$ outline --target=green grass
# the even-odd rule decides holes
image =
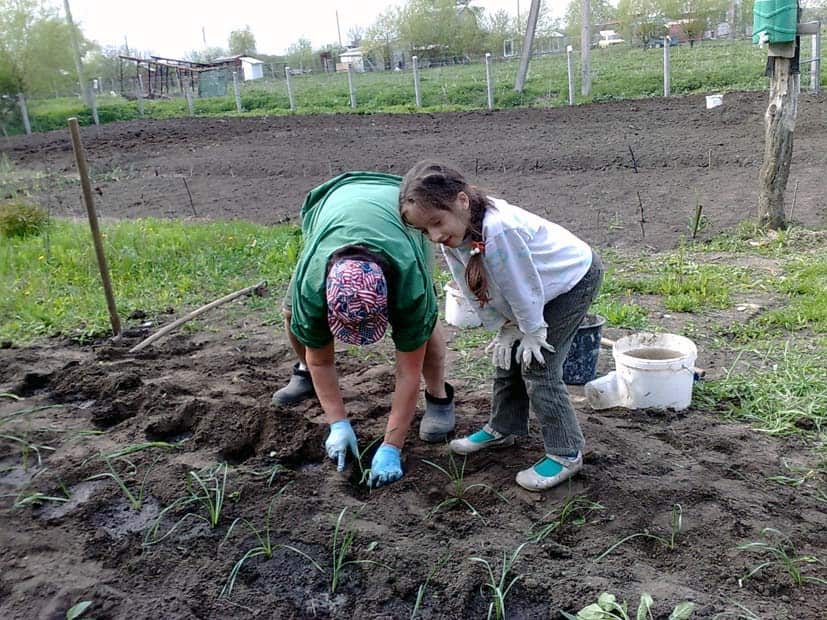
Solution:
[[[288,279],[300,247],[298,228],[288,226],[268,227],[242,222],[187,223],[146,219],[103,224],[102,231],[107,261],[119,314],[124,318],[139,308],[151,314],[171,307],[178,313],[263,279],[268,281],[273,296]],[[53,220],[45,233],[35,237],[5,239],[0,250],[0,339],[13,339],[19,343],[29,342],[38,337],[62,334],[82,339],[107,332],[109,320],[88,225],[83,222]],[[255,300],[250,303],[273,307],[272,302]]]
[[[487,108],[487,96],[484,63],[422,69],[419,75],[423,108],[415,108],[412,72],[374,72],[354,75],[358,113],[468,110]],[[746,41],[725,41],[675,47],[670,50],[672,71],[671,92],[675,95],[715,91],[764,90],[768,80],[763,74],[767,53]],[[594,50],[592,54],[592,93],[588,98],[580,95],[579,78],[576,82],[576,104],[657,96],[663,94],[662,51],[624,47]],[[533,57],[524,91],[517,94],[513,89],[518,64],[517,59],[492,63],[495,108],[530,106],[549,107],[567,105],[567,75],[565,54]],[[291,81],[298,114],[352,113],[346,73],[293,76]],[[241,85],[242,115],[285,115],[291,113],[285,80],[264,79]],[[65,129],[67,117],[76,116],[82,125],[92,124],[92,113],[77,99],[31,100],[28,105],[33,131]],[[106,95],[96,100],[101,123],[141,118],[138,103]],[[144,117],[156,119],[188,116],[184,98],[144,100]],[[238,115],[234,96],[194,99],[194,111],[197,116]],[[575,75],[580,76],[580,67],[575,54]]]

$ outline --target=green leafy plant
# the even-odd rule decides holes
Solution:
[[[568,496],[559,509],[552,509],[530,528],[529,535],[529,541],[533,543],[540,543],[551,534],[560,530],[568,523],[583,524],[592,512],[605,509],[601,504],[590,500],[583,496]]]
[[[629,616],[626,603],[618,603],[617,598],[612,593],[604,592],[598,598],[597,602],[589,605],[573,615],[561,610],[560,612],[566,620],[631,620],[631,616]],[[651,620],[653,616],[651,611],[654,601],[648,593],[642,593],[634,620]],[[680,602],[670,614],[667,620],[688,620],[694,612],[694,603],[688,602]]]
[[[218,598],[230,598],[235,582],[240,571],[246,562],[257,557],[264,557],[270,560],[278,549],[287,549],[302,556],[311,562],[320,572],[324,572],[323,568],[307,554],[292,546],[283,544],[273,545],[271,538],[271,520],[273,507],[276,501],[283,493],[289,485],[285,485],[270,500],[265,519],[264,528],[260,529],[247,519],[239,518],[235,519],[230,526],[221,544],[223,544],[230,538],[237,524],[243,524],[255,537],[258,544],[246,551],[239,560],[235,563]]]
[[[645,538],[657,541],[662,544],[670,551],[676,547],[676,540],[677,536],[682,530],[682,509],[680,504],[674,504],[671,511],[670,528],[670,534],[669,538],[659,536],[645,532],[636,533],[626,537],[615,543],[597,557],[593,562],[598,562],[608,555],[621,545],[636,538]]]
[[[96,474],[87,478],[87,480],[96,480],[106,478],[112,479],[127,499],[132,509],[136,511],[140,511],[142,507],[149,475],[153,469],[164,455],[159,455],[153,461],[147,469],[135,492],[130,489],[123,474],[119,473],[113,464],[113,459],[104,457],[103,460],[106,466],[109,471]],[[133,476],[137,474],[137,467],[129,460],[123,459],[128,468],[128,476]]]
[[[508,581],[509,576],[520,553],[528,543],[526,542],[519,545],[510,556],[504,550],[502,564],[498,575],[496,575],[489,560],[479,557],[471,557],[470,561],[482,564],[486,569],[488,576],[488,582],[482,585],[491,591],[492,600],[489,606],[487,618],[499,620],[506,618],[506,598],[509,592],[516,582],[522,579],[523,575],[517,575]]]
[[[467,485],[465,481],[465,469],[468,456],[464,456],[460,466],[452,453],[449,450],[448,455],[449,460],[447,469],[431,461],[423,459],[423,462],[444,474],[450,480],[452,495],[438,503],[428,514],[425,518],[430,518],[442,509],[448,509],[459,504],[465,505],[473,515],[481,519],[484,524],[485,520],[468,498],[469,494],[476,489],[480,489],[491,492],[504,502],[508,503],[507,499],[487,484],[479,483]]]
[[[0,235],[8,238],[33,236],[41,233],[49,223],[49,214],[44,208],[25,200],[16,199],[14,200],[0,203]]]
[[[77,603],[68,609],[66,613],[66,620],[75,620],[82,617],[89,608],[93,603],[93,601],[82,601]]]
[[[347,508],[347,506],[340,511],[334,529],[332,539],[332,556],[331,571],[330,592],[335,593],[341,579],[343,570],[347,565],[362,564],[373,564],[381,566],[388,567],[376,561],[363,559],[348,559],[356,534],[352,527],[352,522],[342,526]],[[374,542],[367,547],[370,552],[375,546]]]
[[[29,470],[29,460],[32,454],[35,456],[38,468],[42,466],[41,450],[48,451],[53,451],[56,449],[47,445],[36,444],[23,436],[13,435],[9,433],[0,433],[0,440],[6,440],[18,444],[20,452],[22,466],[24,470]]]
[[[451,557],[450,551],[439,560],[432,566],[424,582],[418,587],[416,600],[411,614],[410,619],[413,620],[418,616],[420,608],[424,599],[425,592],[432,579],[447,562]]]
[[[278,474],[289,471],[289,470],[278,462],[267,469],[260,470],[250,469],[242,469],[238,470],[256,477],[267,478],[266,484],[267,488],[271,487],[273,482]]]
[[[188,518],[193,518],[204,521],[208,524],[210,528],[215,528],[220,520],[226,496],[226,485],[228,468],[225,462],[217,465],[205,468],[199,471],[189,471],[186,481],[187,494],[175,500],[163,509],[149,528],[144,538],[144,546],[149,546],[160,542],[169,536]],[[189,505],[200,505],[203,509],[205,514],[194,512],[186,512],[172,527],[159,537],[158,532],[163,521],[168,514]]]
[[[816,583],[827,586],[827,580],[817,577],[804,574],[802,567],[809,565],[825,566],[825,563],[814,555],[799,555],[790,539],[778,530],[774,528],[764,528],[760,533],[767,541],[758,541],[746,543],[738,546],[738,550],[761,554],[770,556],[768,560],[752,567],[741,579],[745,580],[751,578],[766,568],[776,566],[780,568],[788,574],[794,585],[799,586],[808,583]]]

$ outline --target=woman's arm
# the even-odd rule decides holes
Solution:
[[[401,449],[403,445],[414,415],[419,393],[423,363],[427,345],[427,341],[414,351],[408,352],[396,351],[396,383],[389,417],[384,438],[384,442]]]
[[[338,379],[335,364],[334,344],[332,340],[322,348],[306,348],[306,354],[307,366],[312,378],[315,391],[326,417],[326,421],[330,424],[340,420],[347,419],[347,416],[338,383]]]

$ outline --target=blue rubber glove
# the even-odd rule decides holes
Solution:
[[[379,487],[400,479],[403,475],[401,464],[401,449],[386,443],[383,443],[376,452],[372,460],[369,482],[371,488]]]
[[[358,457],[358,450],[357,439],[349,421],[345,419],[335,422],[330,425],[330,433],[325,443],[325,447],[328,457],[337,461],[337,471],[343,471],[348,450],[352,452],[355,457]]]

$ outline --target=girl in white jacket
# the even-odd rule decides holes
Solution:
[[[562,378],[562,366],[578,328],[598,292],[603,274],[602,261],[587,244],[562,227],[498,198],[489,197],[467,182],[459,171],[438,162],[426,161],[418,163],[405,175],[400,191],[400,212],[404,221],[441,245],[447,264],[458,287],[473,303],[484,325],[498,333],[490,345],[495,371],[490,421],[474,434],[450,442],[450,450],[463,455],[494,447],[514,445],[515,437],[527,435],[529,414],[532,410],[541,426],[546,454],[532,466],[518,473],[516,480],[521,487],[536,491],[551,488],[582,469],[583,435]]]

